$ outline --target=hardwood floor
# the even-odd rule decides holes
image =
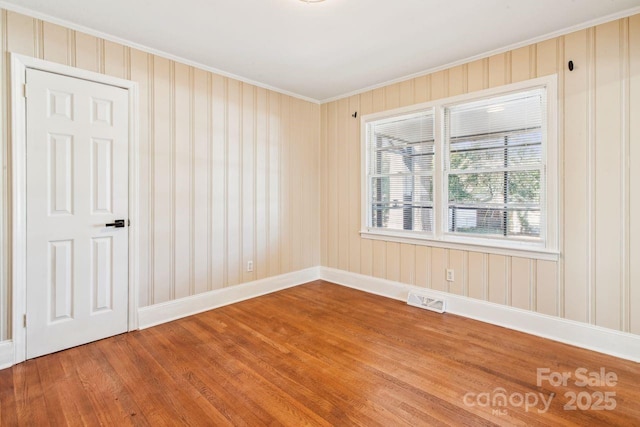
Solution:
[[[0,426],[80,425],[290,425],[385,425],[612,425],[625,426],[640,425],[640,365],[449,314],[442,315],[407,306],[403,303],[318,281],[141,331],[133,332],[36,359],[0,371]],[[580,367],[594,373],[602,368],[617,375],[617,385],[578,387],[576,373]],[[574,392],[580,406],[594,403],[606,392],[614,392],[601,405],[616,403],[615,410],[563,410]],[[572,374],[566,385],[555,387],[547,381],[537,386],[537,367]],[[508,398],[506,406],[499,406],[501,391]],[[542,402],[553,395],[548,412]],[[530,406],[527,412],[522,403],[528,399]]]

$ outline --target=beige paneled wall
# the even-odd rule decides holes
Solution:
[[[536,44],[322,105],[321,110],[321,263],[325,266],[416,285],[620,330],[640,334],[640,227],[636,221],[640,216],[640,62],[640,16],[633,16]],[[556,73],[559,81],[559,114],[561,221],[561,259],[556,262],[364,239],[360,238],[360,120],[350,117],[356,111],[362,115]],[[448,283],[445,279],[445,268],[456,269],[456,282]],[[565,64],[574,60],[575,69],[570,73]]]
[[[640,44],[640,15],[620,20],[319,106],[5,10],[0,13],[2,89],[2,157],[9,166],[8,121],[7,52],[15,52],[133,80],[140,84],[140,206],[141,210],[140,303],[144,306],[309,267],[321,265],[430,288],[640,334],[640,225],[632,219],[640,218]],[[360,239],[360,120],[350,117],[418,103],[555,73],[559,74],[559,130],[562,167],[560,180],[562,255],[558,262]],[[2,245],[0,249],[0,340],[8,338],[10,297],[9,167],[2,177]],[[445,268],[456,269],[456,282],[445,281]],[[254,273],[244,269],[248,260],[255,261]],[[565,68],[568,59],[577,65],[572,73]]]
[[[19,53],[136,81],[140,89],[140,223],[133,226],[140,227],[140,305],[144,306],[318,265],[319,259],[319,203],[319,106],[311,103],[260,88],[32,18],[3,10],[0,17],[3,57],[3,156],[6,162],[8,151],[7,51]],[[9,181],[3,178],[3,242],[1,255],[3,288],[8,290],[8,191]],[[10,294],[6,292],[0,296],[0,340],[8,337]],[[255,271],[247,272],[245,266],[252,259]]]

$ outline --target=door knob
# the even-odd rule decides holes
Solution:
[[[112,223],[105,224],[106,227],[110,227],[121,228],[125,227],[125,220],[123,219],[115,220],[115,221],[116,222]]]

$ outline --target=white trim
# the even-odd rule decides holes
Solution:
[[[135,83],[129,87],[129,150],[128,157],[129,175],[128,179],[129,189],[129,198],[128,202],[129,216],[128,230],[129,234],[128,256],[129,260],[128,273],[129,281],[128,308],[128,331],[137,330],[138,326],[139,286],[139,273],[140,267],[139,256],[141,219],[140,214],[140,174],[139,170],[140,166],[139,122],[140,118],[139,107],[139,85]]]
[[[11,133],[10,138],[12,158],[11,167],[12,200],[9,202],[12,209],[12,244],[11,248],[12,258],[12,324],[12,337],[14,345],[14,362],[18,363],[26,359],[26,330],[22,326],[21,318],[26,312],[26,163],[26,121],[25,100],[21,92],[26,79],[26,67],[12,55],[10,59],[11,75],[10,74],[11,83],[9,88]]]
[[[11,267],[10,262],[11,247],[10,234],[10,217],[11,207],[9,198],[11,181],[9,164],[10,165],[11,151],[4,146],[0,151],[0,164],[3,168],[0,172],[0,210],[0,259],[0,313],[0,339],[8,339],[11,335],[10,318],[11,308],[10,304],[11,296],[9,292]],[[0,86],[0,101],[4,109],[8,104],[8,98],[9,82],[5,74],[9,69],[7,65],[6,55],[2,55],[0,59],[0,66],[3,76]],[[9,114],[3,114],[0,118],[0,127],[6,137],[10,122],[10,118]],[[4,21],[0,26],[5,35]],[[9,113],[5,109],[2,113]],[[8,139],[2,139],[8,143]]]
[[[129,229],[129,301],[128,330],[134,330],[138,328],[137,309],[139,278],[137,251],[139,244],[139,182],[138,178],[139,142],[138,84],[134,82],[12,53],[10,57],[11,76],[10,95],[11,133],[10,138],[12,157],[12,234],[12,286],[13,305],[12,309],[13,331],[14,362],[18,363],[26,359],[26,330],[23,325],[22,317],[26,312],[26,184],[26,106],[22,91],[25,83],[26,69],[35,69],[59,74],[118,87],[128,90],[129,104],[129,215],[132,225]]]
[[[345,271],[326,267],[313,267],[307,269],[204,293],[139,309],[139,327],[143,329],[288,288],[320,279],[373,294],[406,302],[408,294],[412,291],[421,295],[446,300],[446,312],[500,326],[601,353],[640,363],[640,336],[506,306],[470,298]],[[0,342],[0,370],[18,362],[13,360],[13,343],[10,341]]]
[[[366,239],[386,241],[449,249],[462,250],[474,252],[519,257],[542,260],[553,261],[558,261],[560,257],[559,252],[547,250],[542,248],[540,250],[526,249],[517,249],[512,246],[508,247],[490,246],[485,243],[476,243],[469,239],[464,240],[464,242],[456,242],[452,240],[435,240],[429,236],[422,238],[411,235],[402,235],[398,233],[362,230],[360,233],[361,237]],[[507,242],[512,244],[517,242]],[[495,243],[504,243],[498,241]]]
[[[559,209],[558,155],[557,98],[557,74],[524,81],[394,109],[374,113],[361,116],[361,229],[360,233],[363,238],[471,250],[480,250],[485,252],[552,260],[559,259],[559,245],[558,224],[561,213]],[[533,241],[522,239],[505,239],[449,233],[447,221],[448,215],[447,195],[448,189],[446,165],[447,141],[444,132],[445,109],[450,106],[540,88],[545,88],[546,104],[546,119],[544,125],[542,149],[543,153],[542,166],[545,190],[541,204],[544,213],[540,239]],[[395,120],[398,116],[403,118],[433,113],[434,127],[434,171],[432,175],[433,181],[433,208],[434,220],[432,233],[385,229],[369,227],[371,216],[369,163],[370,159],[368,142],[369,136],[369,124]]]
[[[259,87],[320,105],[363,93],[372,90],[451,68],[485,58],[561,36],[640,13],[640,6],[628,9],[591,20],[500,48],[488,51],[411,74],[324,99],[316,99],[282,89],[234,74],[152,48],[87,27],[18,5],[0,0],[0,8],[50,22],[77,31],[113,42],[151,54],[197,68]]]
[[[401,77],[379,83],[329,98],[323,99],[318,101],[320,105],[367,92],[369,91],[387,86],[452,68],[485,58],[542,42],[548,40],[602,24],[634,15],[640,13],[640,6],[628,9],[598,18],[536,37],[468,57],[424,70]],[[0,0],[0,7],[2,3]]]
[[[313,267],[307,269],[220,289],[146,307],[139,308],[139,327],[143,329],[189,316],[267,294],[313,281],[319,278],[319,267]]]
[[[424,296],[446,300],[447,312],[469,318],[519,331],[533,335],[640,363],[640,336],[565,319],[461,296],[344,271],[325,267],[320,267],[320,278],[327,281],[382,296],[406,302],[410,290]]]
[[[0,342],[0,370],[11,367],[14,363],[14,351],[13,342],[10,340]]]
[[[130,90],[138,86],[137,82],[132,81],[95,72],[69,66],[36,58],[16,53],[10,52],[10,58],[12,66],[15,62],[18,67],[34,69],[64,75],[71,77],[95,82]]]
[[[316,104],[320,104],[319,100],[285,90],[212,67],[175,55],[109,34],[40,12],[4,1],[0,1],[0,8],[52,23],[58,25],[96,37],[167,59],[214,73],[218,75],[230,78],[262,88],[285,95],[293,97]]]

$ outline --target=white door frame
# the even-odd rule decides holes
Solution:
[[[12,293],[12,337],[14,349],[14,364],[26,360],[26,330],[23,321],[26,310],[26,261],[27,257],[26,236],[26,102],[24,95],[26,69],[35,69],[122,88],[128,90],[129,108],[129,216],[132,225],[129,229],[128,290],[128,331],[138,329],[138,299],[139,271],[137,258],[139,243],[139,150],[138,131],[139,127],[138,108],[138,83],[130,81],[26,56],[10,53],[11,75],[10,101],[11,111],[11,145],[12,161],[11,165],[12,191],[11,203],[12,209]]]

